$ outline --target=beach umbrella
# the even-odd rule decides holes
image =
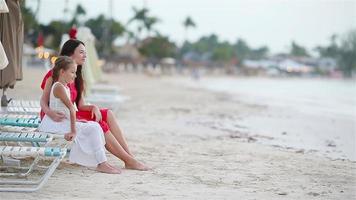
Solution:
[[[84,72],[83,75],[87,85],[88,91],[90,90],[91,86],[101,80],[102,74],[102,70],[100,65],[97,51],[95,47],[95,37],[92,33],[89,27],[79,27],[78,30],[77,35],[77,39],[83,42],[84,42],[86,48],[87,58],[83,68]]]
[[[0,40],[0,70],[5,68],[8,64],[8,60],[2,44]],[[7,6],[5,2],[5,0],[0,0],[0,13],[8,13],[9,11]]]
[[[9,62],[7,66],[4,69],[0,70],[0,89],[3,89],[3,94],[1,103],[2,107],[7,105],[7,100],[5,94],[6,88],[13,88],[17,80],[22,80],[22,59],[23,41],[24,35],[23,22],[20,7],[20,0],[5,0],[9,11],[8,13],[0,13],[0,40],[3,46],[4,50]]]

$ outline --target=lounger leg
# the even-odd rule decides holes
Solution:
[[[35,185],[32,187],[21,188],[19,187],[6,187],[0,188],[0,192],[33,192],[38,190],[48,181],[49,177],[53,174],[55,170],[58,166],[66,154],[67,153],[62,153],[61,156],[60,156],[55,159],[54,160],[48,168],[46,172],[39,180],[35,181],[0,181],[1,186],[2,185],[6,184],[7,185],[13,185],[11,186],[20,185]]]
[[[37,156],[34,160],[29,167],[19,167],[3,166],[6,168],[10,168],[8,167],[19,169],[27,169],[27,171],[22,173],[0,173],[0,176],[12,176],[25,177],[29,175],[33,170],[36,165],[40,159],[40,156]]]

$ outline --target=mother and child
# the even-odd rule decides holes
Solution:
[[[129,148],[115,116],[112,111],[105,109],[100,109],[95,105],[90,105],[86,104],[83,97],[85,89],[82,73],[83,65],[86,59],[85,43],[75,39],[69,39],[63,46],[54,66],[45,76],[42,82],[41,87],[43,90],[40,103],[42,111],[40,115],[42,120],[38,130],[42,131],[63,134],[65,139],[73,142],[69,158],[70,162],[76,163],[85,166],[91,167],[95,166],[97,171],[107,173],[116,174],[121,173],[120,169],[108,163],[105,152],[105,148],[116,157],[122,160],[125,164],[126,169],[140,170],[145,171],[151,169],[135,159]]]

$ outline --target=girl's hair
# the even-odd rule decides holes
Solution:
[[[81,98],[84,92],[84,81],[82,73],[82,65],[77,65],[76,77],[74,83],[75,83],[75,87],[77,91],[77,96],[75,100],[76,104],[78,105]],[[63,46],[60,53],[61,56],[71,56],[73,55],[76,48],[81,44],[84,46],[85,46],[83,42],[79,40],[75,39],[71,39],[67,41],[66,41]]]
[[[52,76],[53,82],[54,83],[59,80],[58,79],[60,74],[60,70],[64,70],[64,71],[68,70],[71,64],[75,64],[72,58],[71,58],[67,56],[59,56],[56,60],[54,65],[53,70]]]

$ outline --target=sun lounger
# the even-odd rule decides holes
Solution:
[[[8,103],[7,107],[1,107],[1,112],[4,113],[9,113],[26,114],[38,114],[40,111],[40,103],[39,101],[29,100],[12,100]]]
[[[0,114],[0,125],[5,126],[13,126],[28,127],[37,128],[39,125],[41,121],[40,117],[36,115],[25,115],[7,114]]]
[[[33,145],[32,146],[38,147],[43,146],[47,146],[53,139],[54,138],[53,134],[47,133],[30,131],[22,132],[11,132],[1,131],[0,134],[0,142],[15,142],[19,143],[24,142],[29,142]]]
[[[31,192],[36,191],[42,187],[53,173],[61,161],[65,156],[67,152],[67,148],[49,147],[30,147],[8,146],[0,146],[0,155],[3,160],[6,157],[33,157],[34,161],[27,167],[2,166],[7,169],[12,168],[21,172],[11,173],[4,172],[0,173],[0,176],[12,177],[14,178],[7,178],[5,179],[1,178],[0,183],[0,191],[5,192]],[[30,180],[27,176],[37,167],[38,161],[42,158],[51,158],[52,160],[51,164],[45,168],[45,171],[41,178]]]
[[[7,191],[30,192],[38,190],[43,186],[65,155],[67,151],[67,146],[71,143],[66,143],[64,147],[47,147],[50,145],[54,138],[63,138],[63,135],[57,135],[49,133],[30,131],[22,131],[18,132],[12,132],[0,131],[0,141],[7,146],[0,146],[0,154],[3,165],[0,169],[7,169],[5,173],[4,170],[0,172],[0,177],[13,177],[5,179],[1,178],[0,183],[0,191]],[[41,158],[54,158],[52,164],[47,167],[46,171],[42,177],[31,181],[22,178],[31,176],[31,173],[36,167]],[[24,158],[25,157],[33,157],[34,159],[32,163],[26,167],[20,167],[20,161],[18,157]],[[23,146],[30,143],[34,147]],[[18,171],[15,173],[10,171],[14,170]],[[13,146],[14,143],[17,146]],[[11,143],[11,145],[7,144]]]
[[[121,90],[117,87],[116,86],[103,83],[97,83],[93,85],[92,85],[90,89],[90,93],[93,94],[98,94],[102,93],[103,94],[107,94],[118,95],[120,91]]]
[[[89,96],[85,98],[86,102],[90,103],[91,104],[99,105],[101,107],[109,108],[115,112],[118,108],[119,104],[123,102],[129,98],[120,95],[102,94],[94,93]]]

